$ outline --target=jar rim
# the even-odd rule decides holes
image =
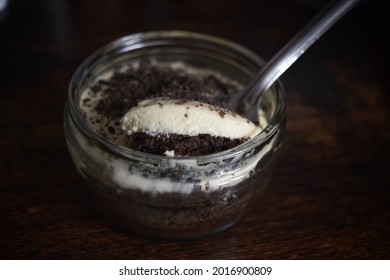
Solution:
[[[121,37],[106,44],[101,47],[88,56],[77,68],[71,79],[68,90],[68,103],[66,108],[69,112],[74,123],[83,134],[87,138],[97,146],[107,152],[124,159],[141,159],[153,163],[158,163],[162,161],[171,161],[177,163],[182,163],[195,160],[199,163],[206,163],[229,158],[233,158],[239,155],[245,154],[268,140],[278,129],[284,117],[285,111],[285,91],[279,79],[269,88],[276,93],[278,100],[275,111],[265,127],[261,132],[251,139],[242,144],[227,150],[210,154],[198,156],[176,156],[168,157],[164,155],[159,155],[151,154],[139,151],[120,145],[109,140],[92,127],[87,120],[82,114],[80,108],[75,101],[76,92],[78,92],[77,85],[85,79],[92,70],[98,66],[103,54],[109,56],[112,51],[119,47],[124,51],[136,50],[142,47],[142,43],[146,42],[158,44],[168,44],[166,40],[191,40],[208,47],[217,47],[222,48],[230,53],[235,53],[254,62],[261,67],[265,64],[264,60],[256,54],[243,46],[224,38],[203,33],[189,31],[175,30],[164,30],[160,31],[152,31],[135,33]]]

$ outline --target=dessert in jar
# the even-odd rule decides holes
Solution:
[[[86,181],[82,186],[97,211],[109,219],[133,231],[159,237],[172,238],[193,238],[215,233],[232,225],[247,215],[256,204],[261,202],[261,194],[270,181],[272,169],[280,150],[285,128],[285,98],[282,86],[278,83],[269,90],[259,105],[260,121],[256,124],[212,100],[215,95],[233,95],[242,90],[264,63],[259,57],[241,46],[223,39],[203,34],[179,31],[162,31],[136,34],[121,38],[101,48],[84,61],[76,72],[70,84],[68,101],[65,111],[65,129],[68,146],[76,168]]]

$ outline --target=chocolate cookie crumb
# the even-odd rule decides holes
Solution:
[[[162,135],[156,135],[152,136],[145,133],[138,132],[127,136],[126,140],[130,148],[144,152],[162,155],[167,151],[175,150],[175,155],[182,156],[199,156],[218,152],[232,148],[243,143],[247,140],[246,138],[238,139],[232,139],[224,137],[217,137],[206,134],[200,134],[197,136],[180,135],[176,134]]]

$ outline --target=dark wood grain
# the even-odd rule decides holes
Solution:
[[[385,26],[385,10],[378,1],[363,1],[312,47],[282,78],[288,95],[287,132],[284,148],[271,185],[255,209],[246,219],[226,231],[203,239],[184,241],[150,239],[112,226],[93,212],[84,199],[80,189],[83,182],[74,169],[65,144],[62,120],[69,80],[76,68],[86,56],[102,45],[121,36],[136,32],[161,29],[183,29],[204,32],[228,38],[244,45],[268,59],[321,8],[326,1],[249,1],[127,1],[47,0],[33,1],[11,0],[8,8],[0,17],[0,259],[386,259],[390,258],[389,105],[389,85],[386,55],[390,46],[385,42],[389,34]]]

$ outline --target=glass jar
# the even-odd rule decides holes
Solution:
[[[246,48],[224,39],[204,34],[180,31],[161,31],[135,34],[121,38],[106,45],[92,54],[80,65],[70,82],[68,100],[65,110],[64,119],[65,133],[68,147],[76,168],[87,183],[79,187],[84,188],[87,196],[100,214],[112,221],[136,232],[153,236],[167,238],[192,238],[205,236],[228,228],[246,216],[257,203],[261,203],[261,194],[270,182],[271,174],[282,144],[285,130],[285,93],[279,81],[266,93],[260,104],[266,124],[265,129],[252,139],[232,149],[210,155],[191,157],[170,157],[143,153],[112,142],[96,131],[88,122],[83,115],[80,108],[80,95],[93,79],[106,71],[115,67],[131,64],[145,58],[157,61],[170,62],[181,61],[190,65],[216,70],[226,76],[246,85],[264,64],[263,60]]]

